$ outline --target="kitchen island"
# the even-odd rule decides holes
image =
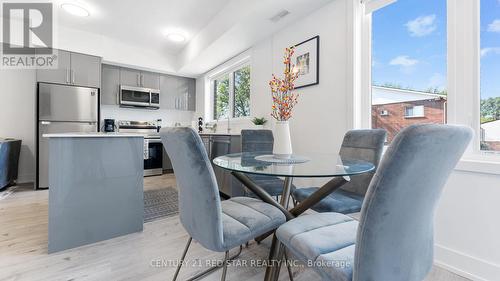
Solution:
[[[49,139],[49,220],[48,251],[51,253],[84,245],[143,230],[143,136],[138,134],[102,133],[66,133],[62,134],[47,134],[42,136]]]

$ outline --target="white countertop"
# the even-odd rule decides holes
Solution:
[[[48,138],[99,138],[120,137],[140,137],[142,138],[146,135],[134,133],[114,133],[94,132],[90,133],[80,132],[76,132],[74,133],[61,133],[47,134],[43,134],[43,137]]]

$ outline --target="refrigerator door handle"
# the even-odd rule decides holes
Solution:
[[[52,123],[49,121],[41,121],[41,123],[40,121],[41,125],[49,125]]]
[[[71,80],[72,84],[75,84],[75,74],[74,70],[71,70]]]
[[[68,69],[66,69],[66,83],[69,83],[70,81],[70,70]]]

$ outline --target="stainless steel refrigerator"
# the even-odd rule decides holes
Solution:
[[[43,137],[43,134],[52,133],[93,132],[99,131],[99,92],[97,88],[90,88],[44,83],[39,83],[37,94],[37,112],[38,116],[37,129],[37,155],[36,168],[37,174],[35,188],[48,188],[48,164],[49,150],[48,139]]]

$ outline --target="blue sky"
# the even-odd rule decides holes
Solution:
[[[373,51],[372,72],[373,82],[377,84],[392,83],[418,90],[426,90],[430,88],[446,89],[446,51],[447,47],[446,28],[446,0],[399,0],[399,1],[374,13],[373,18]],[[482,52],[481,69],[482,97],[500,96],[500,80],[498,76],[500,72],[500,0],[482,0],[481,27],[481,44]]]

